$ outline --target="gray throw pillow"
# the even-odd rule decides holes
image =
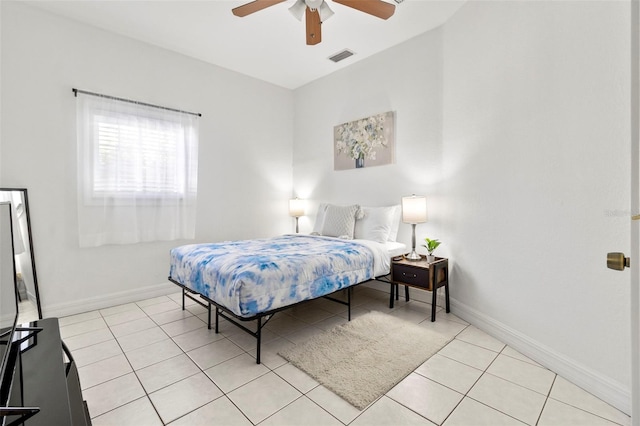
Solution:
[[[324,236],[336,237],[349,239],[353,239],[356,218],[360,210],[359,205],[344,206],[328,205],[325,212],[324,221],[321,234]]]

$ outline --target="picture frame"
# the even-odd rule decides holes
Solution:
[[[340,124],[334,127],[334,170],[347,170],[391,164],[394,162],[395,142],[395,115],[393,111],[382,113]]]

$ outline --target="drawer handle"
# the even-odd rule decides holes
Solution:
[[[402,275],[405,277],[410,276],[412,278],[417,278],[417,275],[416,274],[412,274],[408,275],[407,273],[403,272],[402,271]]]

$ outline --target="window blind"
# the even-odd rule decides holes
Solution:
[[[194,238],[197,189],[199,115],[120,99],[77,92],[78,202],[79,238],[81,247]]]

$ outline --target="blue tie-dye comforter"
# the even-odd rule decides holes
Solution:
[[[170,278],[222,305],[240,317],[248,318],[275,309],[291,305],[298,302],[316,298],[367,280],[374,278],[374,254],[369,246],[353,241],[304,235],[286,235],[267,239],[248,240],[218,243],[185,245],[171,250]]]

